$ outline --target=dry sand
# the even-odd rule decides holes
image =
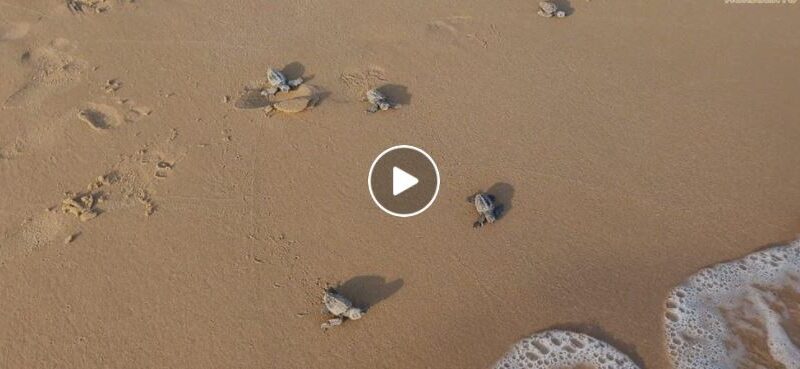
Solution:
[[[646,369],[670,368],[663,340],[664,301],[670,290],[702,267],[743,256],[767,244],[794,238],[800,229],[800,78],[797,68],[800,40],[796,35],[800,5],[728,5],[721,1],[572,1],[566,19],[539,18],[537,1],[291,1],[107,0],[101,13],[87,6],[74,13],[63,0],[0,0],[0,244],[0,368],[484,368],[493,365],[518,339],[548,328],[571,329],[605,341]],[[374,156],[395,143],[417,145],[435,156],[443,178],[439,199],[425,214],[407,219],[392,218],[376,209],[366,188],[366,173]],[[262,82],[268,66],[283,67],[292,78],[302,74],[323,92],[313,111],[267,117],[261,109],[236,109],[236,100],[247,86]],[[362,320],[322,333],[319,306],[322,286],[339,280],[369,311]],[[478,232],[470,227],[476,216],[464,197],[490,186],[506,205],[506,216]],[[360,99],[365,88],[384,85],[403,109],[369,115]],[[73,214],[61,214],[62,200],[77,199]]]

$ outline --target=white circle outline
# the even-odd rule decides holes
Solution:
[[[378,155],[371,164],[368,176],[368,188],[371,196],[376,205],[384,212],[393,216],[404,218],[412,217],[420,214],[428,209],[433,203],[437,197],[439,192],[441,182],[439,170],[437,164],[429,154],[423,150],[414,146],[408,145],[396,145],[385,150]],[[386,154],[397,149],[410,149],[418,152],[424,155],[433,166],[436,176],[436,189],[430,201],[421,209],[412,213],[396,213],[385,208],[377,199],[373,192],[371,179],[374,168],[377,162]]]

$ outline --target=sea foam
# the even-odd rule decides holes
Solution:
[[[800,369],[800,239],[789,245],[775,247],[751,254],[741,259],[716,265],[700,271],[672,290],[667,299],[664,321],[668,355],[675,369],[713,369],[772,368]]]
[[[584,334],[560,330],[552,330],[539,333],[520,341],[499,361],[495,365],[494,369],[565,369],[569,368],[594,369],[638,369],[637,365],[627,356],[608,344]]]

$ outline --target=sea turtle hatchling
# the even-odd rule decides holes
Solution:
[[[476,228],[481,227],[488,223],[492,223],[496,220],[499,208],[495,204],[495,196],[486,193],[480,192],[471,197],[471,201],[479,214],[479,219],[472,225]]]
[[[369,113],[374,113],[380,110],[398,109],[401,105],[390,102],[386,96],[376,89],[371,89],[366,92],[366,100],[371,104],[367,111]]]
[[[332,315],[333,317],[321,325],[321,328],[328,329],[342,324],[345,319],[354,320],[360,319],[364,313],[360,308],[354,307],[351,301],[339,293],[333,288],[329,288],[325,290],[323,297],[323,313]]]
[[[302,77],[295,79],[291,80],[287,80],[286,76],[281,72],[272,68],[268,68],[267,73],[267,80],[270,86],[263,91],[262,94],[267,95],[274,95],[278,92],[287,92],[292,89],[297,87],[303,83]]]
[[[561,18],[567,16],[564,10],[558,10],[557,6],[554,2],[548,1],[541,1],[539,4],[539,8],[538,14],[544,17],[549,18],[555,15],[557,17]]]
[[[67,5],[71,12],[82,13],[89,11],[93,11],[99,13],[101,13],[109,10],[109,6],[106,2],[106,0],[67,0]]]

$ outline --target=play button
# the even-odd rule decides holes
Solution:
[[[429,154],[418,148],[406,145],[399,145],[385,150],[373,161],[368,178],[369,191],[374,201],[380,209],[391,215],[401,217],[409,217],[420,214],[432,205],[438,193],[440,179],[437,166]]]
[[[392,180],[393,195],[396,196],[402,193],[419,183],[419,180],[405,171],[397,167],[393,167],[393,182]]]

